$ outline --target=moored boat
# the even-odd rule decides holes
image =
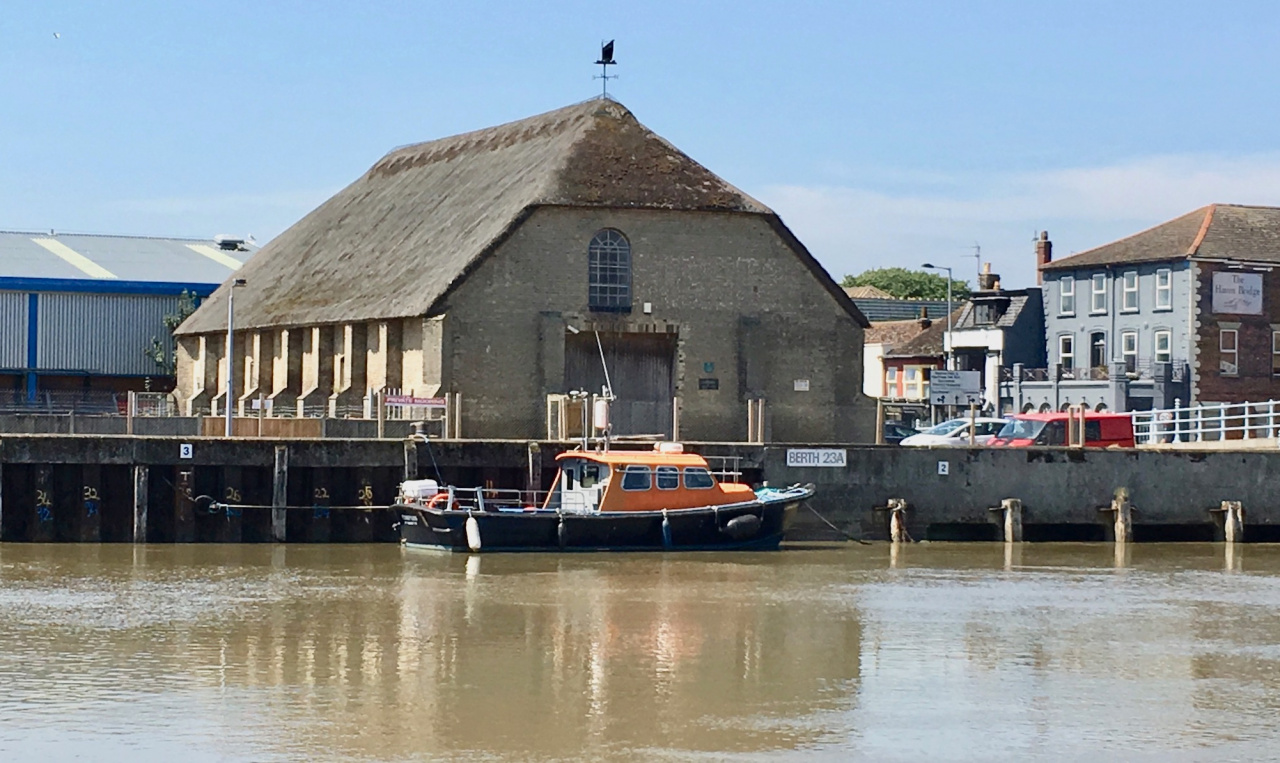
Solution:
[[[513,551],[597,551],[777,549],[801,502],[814,495],[814,485],[751,489],[749,485],[718,479],[702,456],[684,452],[677,443],[661,443],[652,450],[571,451],[558,455],[559,472],[543,501],[534,504],[519,492],[443,486],[429,479],[404,482],[396,505],[402,542],[409,546],[468,552]]]

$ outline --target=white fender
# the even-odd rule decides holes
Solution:
[[[465,524],[465,532],[469,549],[473,552],[480,552],[482,545],[480,531],[477,520],[473,517],[468,517]]]

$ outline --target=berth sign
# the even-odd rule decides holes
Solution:
[[[847,453],[844,449],[836,448],[814,449],[801,449],[793,448],[787,450],[787,467],[821,467],[842,468],[847,466]]]

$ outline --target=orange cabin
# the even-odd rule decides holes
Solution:
[[[656,449],[652,451],[615,451],[605,452],[571,451],[557,456],[560,469],[543,508],[576,513],[675,510],[746,502],[755,499],[754,491],[746,484],[719,482],[712,474],[705,459],[698,455]]]

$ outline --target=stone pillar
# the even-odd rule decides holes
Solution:
[[[269,394],[272,388],[274,367],[270,359],[274,342],[270,332],[252,331],[241,337],[237,335],[237,343],[236,353],[239,366],[236,370],[238,380],[242,381],[237,397],[237,415],[251,417],[257,415],[252,406],[259,396]]]
[[[178,339],[175,347],[177,383],[175,394],[181,401],[181,413],[190,416],[200,415],[208,410],[216,382],[216,363],[211,363],[208,352],[208,339],[204,336],[186,336]]]
[[[363,399],[366,393],[366,350],[367,328],[365,324],[344,324],[335,328],[333,369],[334,373],[333,392],[330,397],[330,416],[342,417],[355,410],[361,409]]]
[[[401,322],[380,321],[368,324],[367,346],[366,387],[374,391],[385,388],[402,388],[402,347]]]
[[[1176,392],[1172,383],[1172,363],[1159,362],[1153,364],[1152,370],[1153,386],[1153,408],[1173,408],[1173,401],[1176,396]]]
[[[1025,403],[1022,389],[1024,369],[1024,364],[1020,363],[1014,363],[1012,373],[1013,377],[1012,384],[1013,413],[1020,413]]]
[[[274,352],[272,358],[272,374],[269,398],[272,403],[272,411],[274,415],[294,412],[301,389],[303,339],[306,329],[280,329],[274,333]]]
[[[317,326],[306,329],[296,329],[301,335],[302,340],[301,373],[301,392],[298,399],[298,417],[316,417],[326,415],[328,410],[328,399],[334,388],[334,357],[333,346],[334,328],[330,326]]]
[[[1125,364],[1121,362],[1114,362],[1109,364],[1109,393],[1108,410],[1114,412],[1124,412],[1129,410],[1128,397],[1128,387],[1129,383]]]

